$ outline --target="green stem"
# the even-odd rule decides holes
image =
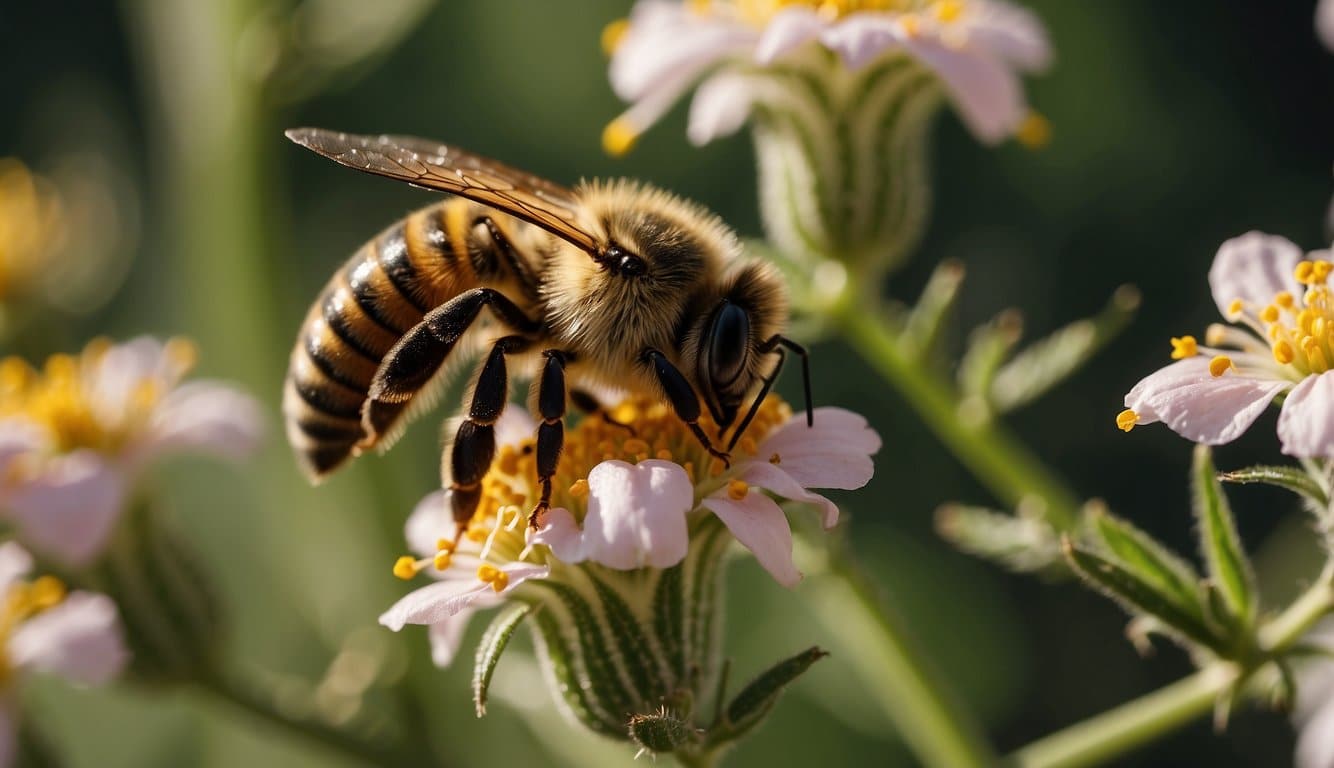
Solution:
[[[996,759],[978,722],[944,684],[916,646],[915,640],[903,628],[909,625],[886,604],[860,570],[850,552],[831,552],[826,573],[811,586],[819,592],[812,604],[826,626],[837,627],[840,638],[851,650],[850,658],[907,745],[925,765],[958,768],[995,765]]]
[[[1020,749],[1008,758],[1011,764],[1023,768],[1072,768],[1095,765],[1139,747],[1207,713],[1242,675],[1244,670],[1229,662],[1216,662],[1182,680],[1043,738]],[[1265,660],[1279,656],[1299,640],[1313,625],[1334,608],[1334,573],[1328,567],[1319,580],[1281,614],[1262,627],[1259,632]]]
[[[835,321],[852,347],[890,384],[895,387],[922,419],[972,473],[1004,503],[1014,506],[1027,499],[1037,499],[1043,502],[1046,519],[1056,528],[1067,531],[1077,520],[1079,501],[1046,467],[994,420],[980,420],[975,423],[962,420],[954,389],[948,382],[905,352],[892,332],[880,321],[881,313],[849,301],[834,309]]]
[[[194,681],[200,690],[260,720],[279,727],[310,742],[341,753],[369,764],[382,766],[403,765],[419,762],[422,756],[410,754],[393,745],[367,740],[310,717],[299,718],[283,713],[276,705],[273,698],[250,684],[243,683],[232,677],[214,675],[201,677]]]

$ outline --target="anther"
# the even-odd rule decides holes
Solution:
[[[1278,340],[1273,347],[1273,354],[1274,358],[1279,364],[1286,365],[1292,363],[1295,358],[1295,351],[1290,343],[1285,340]]]
[[[615,52],[622,42],[629,27],[629,19],[621,18],[608,23],[603,29],[600,38],[601,47],[604,54],[610,56]]]
[[[589,493],[589,485],[586,479],[580,478],[570,485],[568,490],[570,495],[578,499],[586,498]]]
[[[1172,337],[1170,341],[1172,348],[1171,358],[1177,360],[1188,358],[1198,354],[1197,341],[1193,336],[1188,335],[1181,337]]]
[[[749,492],[749,485],[745,480],[735,479],[729,482],[727,488],[727,494],[732,500],[739,501],[745,499]]]
[[[614,157],[619,157],[628,153],[633,147],[639,136],[639,131],[626,117],[619,117],[609,123],[605,128],[602,135],[602,143],[605,152]]]
[[[1234,299],[1229,305],[1227,309],[1227,314],[1230,319],[1236,319],[1242,315],[1244,308],[1244,302],[1240,299]]]
[[[1315,283],[1324,283],[1334,265],[1330,262],[1322,259],[1314,262],[1313,265],[1312,275]]]
[[[1274,323],[1278,321],[1280,315],[1280,311],[1278,306],[1272,304],[1267,306],[1260,312],[1259,316],[1262,321],[1266,323]]]
[[[52,576],[46,575],[38,578],[31,584],[30,597],[34,611],[40,611],[45,610],[59,604],[64,598],[66,594],[66,588],[63,582]]]
[[[448,552],[452,553],[455,549],[455,542],[449,539],[441,538],[436,540],[436,550],[442,552]]]
[[[1132,409],[1126,409],[1119,413],[1116,418],[1116,423],[1119,429],[1125,432],[1130,432],[1137,423],[1139,418],[1137,413]]]
[[[1310,284],[1314,270],[1314,265],[1309,261],[1303,260],[1298,263],[1294,270],[1294,276],[1297,281],[1302,284]]]
[[[1218,355],[1211,359],[1208,367],[1211,375],[1216,378],[1220,377],[1229,370],[1235,370],[1235,366],[1229,356],[1225,355]]]
[[[1281,291],[1275,295],[1274,300],[1275,304],[1285,309],[1290,309],[1294,303],[1294,297],[1289,291]]]
[[[419,570],[416,561],[413,557],[405,555],[399,558],[395,563],[393,570],[393,574],[398,578],[402,580],[410,580],[416,576]]]

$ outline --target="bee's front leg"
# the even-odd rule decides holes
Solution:
[[[549,509],[552,490],[552,479],[556,473],[563,448],[564,432],[563,420],[566,407],[566,390],[565,367],[572,355],[560,350],[550,349],[543,352],[545,360],[538,387],[537,410],[542,421],[538,428],[536,447],[536,460],[541,492],[540,500],[529,516],[529,527],[538,528],[545,512]]]
[[[698,423],[701,413],[698,395],[686,377],[658,350],[650,348],[643,353],[642,357],[652,368],[676,414],[687,426],[711,455],[723,461],[725,467],[730,467],[730,453],[716,449],[707,435]]]

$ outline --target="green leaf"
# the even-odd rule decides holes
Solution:
[[[1199,445],[1195,450],[1192,472],[1193,507],[1197,522],[1201,550],[1207,566],[1209,576],[1216,584],[1227,610],[1244,625],[1249,626],[1256,613],[1254,576],[1236,530],[1232,512],[1217,477],[1210,450],[1207,446]]]
[[[998,370],[1022,335],[1022,318],[1016,310],[1005,310],[990,322],[977,328],[970,334],[968,343],[959,365],[957,377],[960,392],[965,396],[986,399],[988,390]]]
[[[1198,585],[1200,578],[1191,565],[1161,545],[1151,537],[1128,522],[1113,515],[1100,505],[1089,506],[1086,516],[1090,530],[1113,557],[1125,568],[1133,572],[1142,580],[1153,587],[1165,598],[1174,602],[1181,611],[1189,613],[1203,621],[1204,613],[1201,590]]]
[[[1088,584],[1122,605],[1133,615],[1146,614],[1156,618],[1165,629],[1175,630],[1182,638],[1216,650],[1220,645],[1219,640],[1201,618],[1192,611],[1183,610],[1175,601],[1161,592],[1153,585],[1140,578],[1138,574],[1113,561],[1091,551],[1077,546],[1067,536],[1063,541],[1065,555],[1077,575]]]
[[[1065,566],[1056,532],[1048,523],[1034,515],[1010,514],[984,508],[950,504],[940,507],[936,514],[936,528],[943,537],[961,550],[995,562],[1016,572],[1042,572],[1055,574],[1065,572]]]
[[[1328,507],[1328,495],[1315,479],[1298,467],[1288,466],[1257,465],[1238,470],[1220,473],[1218,477],[1219,481],[1240,484],[1252,484],[1259,483],[1279,487],[1311,500],[1322,508]]]
[[[919,360],[929,356],[937,344],[948,315],[954,304],[966,271],[959,261],[946,259],[936,267],[921,294],[917,303],[912,309],[904,325],[900,340],[905,352]]]
[[[1029,346],[998,371],[991,386],[989,399],[997,413],[1003,413],[1028,404],[1068,377],[1124,328],[1139,306],[1140,294],[1133,286],[1121,286],[1113,295],[1104,309],[1095,317],[1074,322]]]
[[[515,602],[497,614],[486,630],[477,648],[472,687],[477,716],[485,716],[488,691],[495,668],[517,627],[535,610],[533,605]]]
[[[710,735],[712,741],[729,741],[735,739],[759,724],[772,708],[785,688],[807,671],[811,665],[829,654],[817,647],[811,647],[805,651],[779,662],[761,674],[738,693],[726,707],[721,721]]]

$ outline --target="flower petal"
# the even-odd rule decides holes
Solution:
[[[1290,381],[1254,378],[1229,372],[1214,378],[1208,370],[1209,360],[1204,357],[1192,357],[1171,364],[1145,377],[1126,395],[1125,406],[1135,411],[1140,424],[1162,421],[1180,435],[1194,441],[1214,445],[1230,442],[1242,434],[1259,416],[1276,396],[1292,385]]]
[[[493,426],[497,446],[519,446],[523,441],[534,438],[537,430],[537,423],[527,409],[510,403],[503,411]]]
[[[740,543],[754,553],[758,562],[782,585],[793,588],[803,576],[796,568],[792,556],[793,541],[790,526],[780,507],[772,499],[752,488],[742,500],[735,500],[724,494],[706,497],[701,503],[720,518]]]
[[[683,468],[671,462],[653,459],[632,465],[619,460],[605,461],[593,468],[588,477],[589,491],[588,510],[583,523],[584,552],[588,558],[616,569],[630,569],[648,566],[663,568],[673,566],[685,557],[688,546],[688,528],[685,517],[693,505],[693,485]]]
[[[748,77],[734,72],[725,71],[709,78],[699,86],[692,101],[688,121],[687,136],[692,143],[698,146],[706,144],[717,138],[729,135],[739,130],[751,113],[755,95],[755,87]]]
[[[115,603],[105,595],[78,591],[70,594],[59,604],[21,624],[11,636],[7,650],[12,663],[17,667],[55,674],[79,685],[99,685],[109,681],[119,674],[129,659]]]
[[[144,461],[170,451],[196,451],[240,461],[255,450],[262,436],[264,420],[260,406],[252,397],[220,382],[192,381],[177,388],[167,394],[154,412],[148,435],[134,459]]]
[[[1316,27],[1318,37],[1329,50],[1334,51],[1334,0],[1320,0],[1316,10]]]
[[[1334,699],[1328,699],[1301,726],[1297,741],[1295,760],[1296,768],[1329,768],[1334,765]]]
[[[1277,429],[1282,445],[1282,452],[1288,455],[1307,458],[1323,458],[1334,457],[1334,370],[1317,375],[1308,376],[1294,387],[1283,403]]]
[[[407,624],[433,625],[457,614],[480,600],[496,594],[491,584],[476,579],[439,581],[417,589],[402,598],[387,611],[379,617],[379,623],[395,631],[399,631]],[[503,594],[512,590],[528,579],[545,577],[550,570],[548,566],[523,563],[512,563],[498,567],[509,576],[507,587],[498,594]]]
[[[696,77],[722,57],[748,48],[759,38],[759,32],[745,24],[722,15],[694,13],[679,3],[660,0],[644,0],[634,6],[627,31],[612,57],[609,76],[614,92],[625,101],[638,101],[651,93],[685,81],[677,95]]]
[[[467,607],[448,617],[429,626],[428,635],[433,662],[437,667],[444,668],[450,666],[457,653],[475,609]]]
[[[765,438],[757,449],[756,460],[767,461],[777,454],[780,468],[804,487],[854,489],[862,487],[870,480],[874,470],[870,457],[881,448],[881,439],[861,415],[841,408],[823,407],[814,410],[814,426],[807,428],[804,414],[798,414]]]
[[[851,70],[858,70],[889,50],[903,47],[906,37],[896,17],[884,14],[854,14],[839,23],[828,26],[820,32],[820,41],[828,48],[838,54],[847,68]]]
[[[989,143],[997,143],[1011,136],[1026,116],[1028,109],[1021,82],[1017,74],[1004,62],[980,51],[958,48],[940,41],[923,37],[907,41],[906,48],[941,77],[964,122],[979,140]]]
[[[450,506],[450,491],[441,489],[433,492],[424,497],[415,507],[404,525],[404,531],[409,550],[420,557],[431,557],[438,551],[437,544],[442,538],[452,538],[457,531]]]
[[[1229,316],[1228,307],[1235,300],[1239,299],[1250,304],[1263,307],[1271,303],[1278,292],[1287,291],[1301,297],[1302,289],[1294,277],[1294,269],[1303,256],[1302,250],[1290,241],[1282,237],[1252,231],[1226,241],[1220,246],[1209,272],[1209,282],[1213,296],[1220,313],[1225,317]]]
[[[994,56],[1023,70],[1036,71],[1044,69],[1050,64],[1051,54],[1050,43],[1044,25],[1031,10],[998,0],[970,3],[965,10],[965,18],[961,20],[968,45],[980,47]]]
[[[532,536],[529,541],[533,544],[540,544],[548,546],[556,558],[567,563],[577,563],[587,559],[583,538],[583,533],[570,511],[564,508],[552,508],[547,510],[542,519],[542,526]]]
[[[10,463],[15,459],[27,453],[45,448],[49,441],[47,434],[43,428],[27,419],[18,418],[0,420],[0,483],[4,483]],[[4,486],[0,486],[2,492]]]
[[[81,450],[51,459],[43,465],[38,475],[21,483],[8,495],[6,507],[17,528],[20,540],[33,549],[53,556],[73,566],[86,564],[104,548],[126,500],[126,479],[121,471],[94,452]]]
[[[742,466],[737,476],[749,484],[771,492],[783,498],[814,505],[820,510],[822,522],[825,528],[833,528],[837,523],[840,512],[834,503],[821,495],[809,492],[800,483],[781,468],[764,461],[751,461]],[[725,489],[716,495],[726,495]]]
[[[755,63],[761,66],[768,66],[777,59],[807,42],[817,38],[826,25],[815,10],[807,6],[795,5],[783,9],[774,15],[764,29],[755,46],[754,55]]]
[[[0,545],[0,593],[7,592],[10,585],[26,576],[33,568],[33,558],[18,542],[8,541]]]

